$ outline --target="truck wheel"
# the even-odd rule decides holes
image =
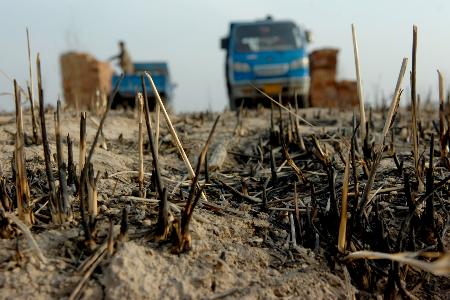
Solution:
[[[308,108],[310,106],[309,99],[309,95],[301,95],[300,97],[299,95],[297,102],[298,100],[298,106],[301,108]]]
[[[237,99],[230,97],[229,100],[229,106],[231,111],[236,111],[238,109],[237,104]]]

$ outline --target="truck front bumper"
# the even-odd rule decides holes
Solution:
[[[256,90],[255,87],[261,90],[270,96],[276,97],[280,94],[284,97],[292,97],[296,95],[301,96],[308,96],[310,88],[310,77],[303,77],[301,78],[289,78],[265,80],[261,80],[241,82],[234,82],[231,86],[231,96],[233,99],[248,98],[257,98],[262,97],[261,93]]]

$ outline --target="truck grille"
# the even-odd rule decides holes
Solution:
[[[269,64],[265,65],[258,65],[254,66],[254,72],[256,76],[278,76],[286,74],[289,70],[289,65],[287,64]]]

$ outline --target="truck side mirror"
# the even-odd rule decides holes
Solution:
[[[313,39],[312,32],[310,30],[306,30],[305,33],[305,37],[307,42],[310,43],[314,40]]]
[[[222,38],[221,41],[221,49],[226,49],[224,50],[228,49],[229,39],[228,37],[224,37],[226,38]]]

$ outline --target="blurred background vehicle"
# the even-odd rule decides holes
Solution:
[[[297,95],[300,106],[308,106],[310,84],[309,61],[307,46],[311,39],[311,33],[291,21],[285,20],[273,20],[270,16],[263,20],[230,23],[228,36],[221,40],[221,48],[226,51],[225,74],[230,108],[233,110],[240,106],[241,102],[245,100],[246,104],[250,105],[262,97],[255,87],[276,98],[281,95],[283,99],[294,99]]]

